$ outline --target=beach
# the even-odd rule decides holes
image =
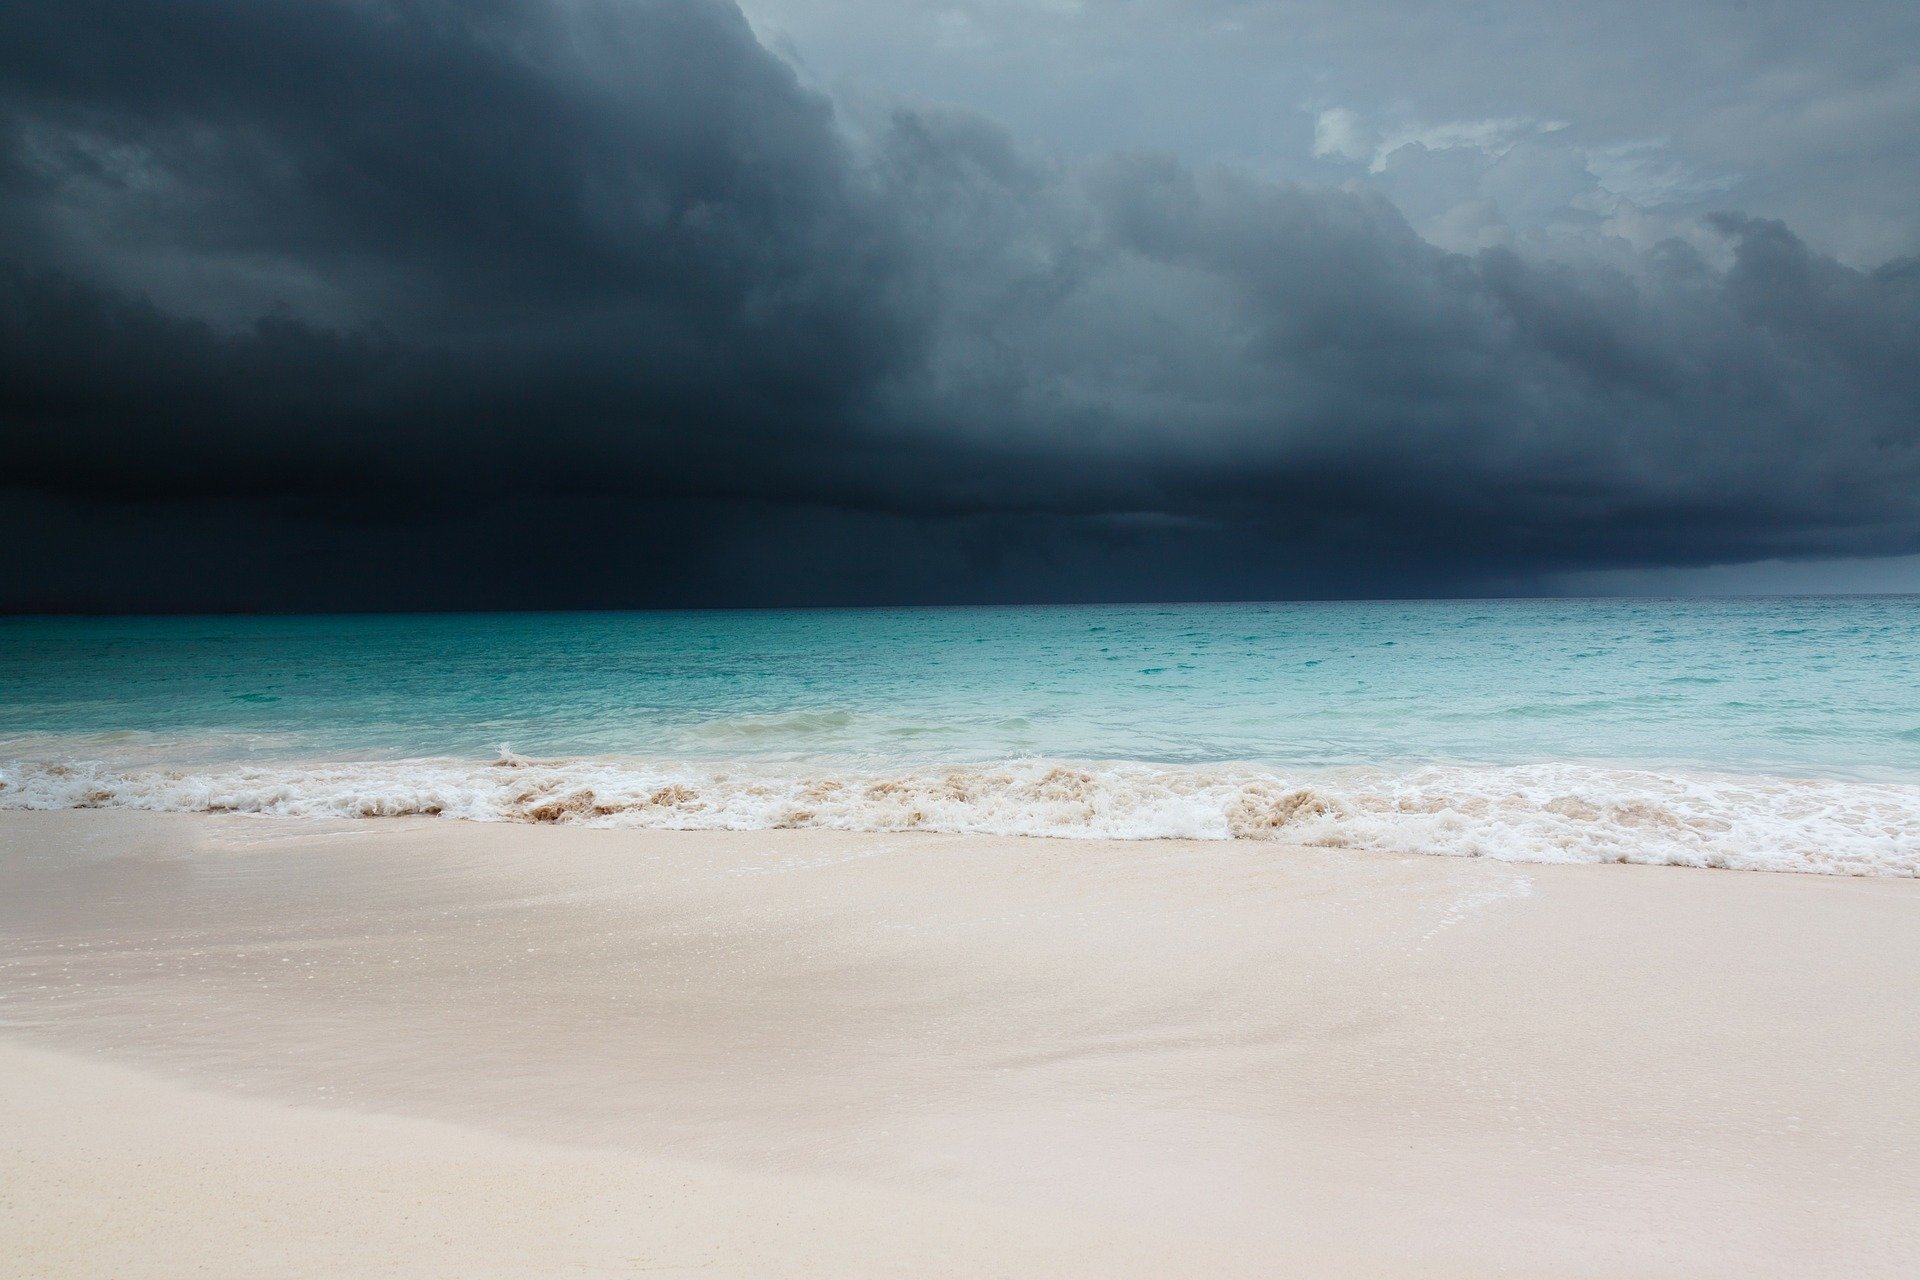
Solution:
[[[596,1276],[883,1280],[1920,1280],[1920,5],[1805,6],[796,0],[66,0],[0,7],[0,968],[0,1280],[552,1280]]]
[[[113,811],[6,812],[0,832],[0,1273],[23,1276],[700,1274],[723,1275],[1907,1276],[1920,1267],[1920,885],[1911,880],[1618,865],[1547,865],[1232,841],[1046,839],[915,833],[619,830],[416,818],[350,821]]]

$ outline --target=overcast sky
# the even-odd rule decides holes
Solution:
[[[0,528],[0,609],[417,608],[1249,598],[1566,592],[1920,589],[1920,5],[1263,3],[1222,0],[753,0],[744,11],[716,0],[66,0],[0,7]]]

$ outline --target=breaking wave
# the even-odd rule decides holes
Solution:
[[[0,808],[110,808],[350,818],[428,815],[474,820],[689,829],[811,828],[1123,839],[1260,839],[1292,844],[1538,862],[1619,862],[1875,876],[1920,875],[1920,786],[1817,779],[1662,773],[1567,763],[1286,772],[1251,766],[1198,766],[1037,760],[871,771],[776,766],[525,759],[503,750],[493,764],[448,759],[166,768],[151,765],[17,761],[0,766]]]

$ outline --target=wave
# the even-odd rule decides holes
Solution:
[[[526,759],[504,750],[493,764],[452,759],[218,766],[187,770],[144,765],[22,760],[0,765],[0,808],[105,808],[351,818],[428,815],[471,820],[689,829],[811,828],[1121,839],[1262,839],[1292,844],[1539,862],[1617,862],[1873,876],[1920,875],[1920,785],[1656,772],[1567,763],[1285,772],[1256,767],[1030,760],[894,770],[833,770],[792,766]]]

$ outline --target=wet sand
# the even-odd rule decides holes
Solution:
[[[114,812],[0,813],[0,1274],[34,1275],[1443,1276],[1912,1276],[1920,1264],[1920,882],[1629,866],[1535,866],[1230,843],[1060,841],[818,832],[626,832],[414,820],[331,822]]]

